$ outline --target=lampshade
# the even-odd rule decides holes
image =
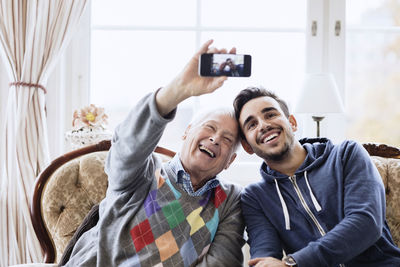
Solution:
[[[315,115],[323,115],[327,113],[340,113],[344,112],[342,101],[339,94],[337,86],[332,74],[326,73],[315,73],[311,74],[306,75],[302,85],[301,92],[294,109],[295,113],[305,113]]]

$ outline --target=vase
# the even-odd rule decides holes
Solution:
[[[70,145],[73,150],[81,148],[86,146],[95,144],[103,140],[110,140],[112,136],[111,132],[100,127],[86,127],[77,130],[73,130],[66,132],[65,136],[66,140]]]

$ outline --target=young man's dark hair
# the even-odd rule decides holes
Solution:
[[[241,91],[236,97],[233,104],[236,119],[239,120],[241,110],[246,103],[255,98],[262,97],[266,97],[264,96],[270,97],[277,101],[285,116],[288,118],[290,115],[288,106],[285,101],[279,98],[276,94],[261,87],[247,87],[247,88]],[[245,137],[240,127],[239,126],[240,131],[239,132],[241,137],[245,139]]]
[[[279,98],[276,94],[261,87],[248,87],[240,92],[236,97],[233,104],[235,112],[235,115],[236,119],[239,119],[240,113],[244,105],[249,101],[255,98],[262,97],[266,97],[264,96],[270,97],[276,100],[279,104],[286,117],[290,115],[288,106],[285,101]]]

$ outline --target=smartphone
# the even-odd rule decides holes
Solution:
[[[214,77],[218,76],[241,77],[249,77],[251,74],[251,55],[235,54],[206,54],[208,53],[200,55],[199,66],[199,72],[200,76],[209,76]]]

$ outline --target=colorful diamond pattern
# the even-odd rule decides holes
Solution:
[[[181,258],[182,256],[184,263],[184,267],[189,266],[196,260],[198,256],[195,248],[193,244],[193,242],[191,238],[189,238],[183,245],[180,250]]]
[[[159,251],[161,261],[164,261],[179,251],[179,249],[171,230],[170,230],[155,240],[155,242]]]
[[[211,199],[217,209],[226,199],[227,195],[220,185],[213,190],[208,191],[193,207],[187,203],[183,208],[179,200],[182,194],[174,188],[169,179],[164,179],[160,174],[160,170],[156,170],[157,184],[157,189],[150,192],[144,201],[143,208],[148,219],[142,222],[131,229],[130,234],[137,252],[138,252],[149,245],[157,247],[160,257],[161,263],[158,262],[157,267],[161,267],[165,264],[182,264],[182,259],[184,266],[189,266],[195,262],[198,257],[196,247],[193,242],[199,237],[201,238],[209,232],[211,243],[215,237],[219,221],[219,210],[215,209],[213,215],[211,210],[205,208]],[[186,237],[174,236],[172,229],[176,230],[186,219],[186,229]],[[149,264],[144,262],[140,262],[140,254],[136,254],[131,263],[138,267],[142,264]],[[163,227],[151,229],[150,221],[157,224],[152,227],[158,227],[158,224],[164,224]],[[209,245],[203,248],[202,254],[207,253]],[[188,216],[185,217],[184,210],[188,212],[192,210]],[[168,223],[170,230],[166,229],[165,218]],[[160,213],[156,217],[152,217],[156,212]],[[190,238],[187,235],[190,228]],[[169,187],[162,187],[166,183]],[[205,223],[205,218],[210,221]],[[167,202],[164,207],[161,205]],[[146,252],[144,249],[141,253]],[[163,217],[160,211],[162,211]],[[209,219],[212,214],[212,218]]]
[[[199,257],[201,258],[202,257],[207,253],[208,253],[209,247],[210,249],[210,244],[209,244],[205,247],[204,247]]]
[[[220,205],[220,204],[224,202],[227,196],[223,189],[222,189],[220,185],[216,187],[214,193],[214,204],[217,209]]]
[[[170,188],[174,195],[176,199],[179,199],[181,197],[181,193],[177,190],[174,188],[169,179],[166,179],[166,182]]]
[[[156,200],[158,190],[154,190],[150,192],[144,202],[144,207],[147,217],[149,217],[156,212],[161,209]]]
[[[205,225],[203,218],[200,215],[200,214],[203,209],[203,207],[200,207],[196,209],[189,214],[186,219],[191,227],[190,235],[192,235]]]
[[[164,207],[162,209],[164,215],[167,219],[170,229],[173,229],[183,221],[185,220],[185,216],[182,209],[180,204],[179,201],[175,200],[173,201]]]
[[[199,205],[204,207],[205,206],[206,206],[209,201],[209,198],[210,200],[212,190],[208,190],[206,196],[202,199],[199,201]]]
[[[138,252],[145,247],[145,246],[154,242],[154,238],[153,234],[151,230],[151,227],[148,220],[146,218],[146,220],[142,222],[138,225],[133,228],[130,232],[132,238],[137,252]]]
[[[219,222],[219,214],[218,209],[216,209],[214,215],[212,219],[206,223],[206,225],[208,229],[211,234],[210,236],[211,240],[210,241],[212,242],[215,236],[215,234],[217,230]]]
[[[161,175],[161,169],[156,169],[155,174],[155,175],[157,179],[157,187],[158,189],[164,184],[165,180]]]

